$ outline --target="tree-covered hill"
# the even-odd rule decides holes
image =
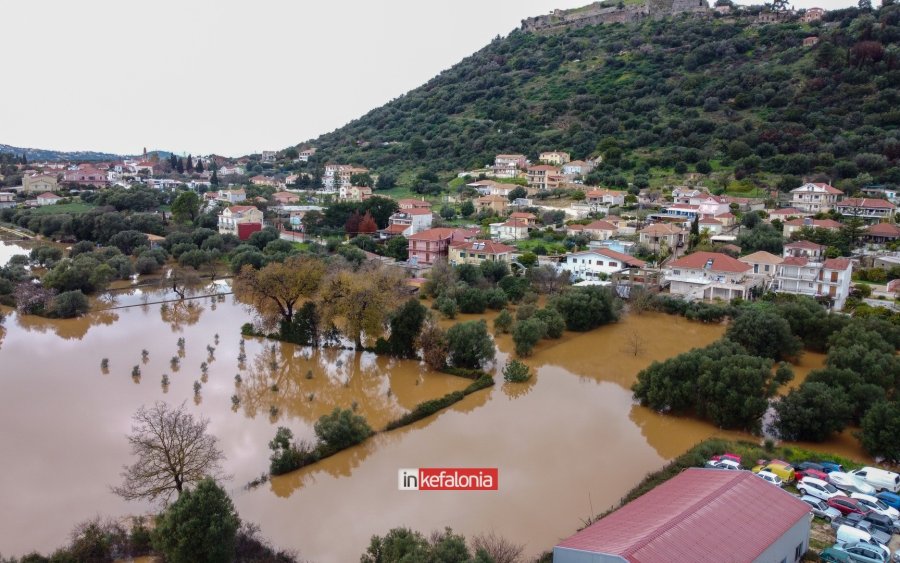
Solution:
[[[877,10],[848,9],[828,13],[823,21],[805,24],[798,21],[760,25],[753,16],[708,18],[684,17],[631,24],[609,24],[542,34],[513,31],[411,92],[310,143],[320,149],[313,164],[335,161],[362,165],[393,176],[408,177],[410,172],[470,169],[490,163],[496,153],[521,152],[533,158],[543,149],[570,150],[574,159],[602,155],[606,162],[591,180],[613,186],[676,179],[686,172],[714,173],[714,184],[742,178],[757,185],[792,187],[803,178],[820,177],[848,189],[874,183],[900,184],[900,5],[889,4]],[[818,36],[818,45],[804,47],[804,38]]]

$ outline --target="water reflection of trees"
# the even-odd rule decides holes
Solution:
[[[381,368],[374,355],[339,349],[316,350],[279,342],[268,343],[250,359],[248,368],[236,390],[242,410],[251,419],[261,413],[268,413],[273,405],[281,415],[303,419],[311,424],[335,408],[353,408],[377,429],[403,411],[391,389],[391,379]]]
[[[50,319],[32,315],[16,315],[16,322],[18,326],[29,332],[48,333],[54,333],[58,336],[65,339],[81,340],[87,333],[90,328],[94,326],[111,325],[119,320],[119,315],[114,311],[97,311],[72,319]]]
[[[286,498],[292,495],[297,490],[306,486],[315,484],[317,476],[324,473],[335,478],[344,477],[349,477],[356,468],[368,457],[384,445],[381,440],[391,433],[387,433],[368,440],[364,443],[342,451],[335,455],[299,470],[270,479],[270,488],[276,496]]]
[[[161,320],[170,325],[172,332],[176,333],[182,331],[185,326],[190,326],[195,324],[199,321],[204,308],[197,300],[191,300],[187,301],[176,301],[168,303],[163,303],[160,307]]]

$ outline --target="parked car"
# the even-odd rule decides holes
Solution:
[[[884,552],[886,556],[890,557],[890,551],[888,547],[875,541],[866,531],[844,525],[838,527],[836,533],[836,545],[843,545],[861,542],[866,543]]]
[[[832,521],[831,525],[833,529],[838,530],[846,526],[865,533],[870,538],[880,545],[888,545],[892,536],[891,534],[875,528],[871,522],[865,519],[864,515],[854,514],[840,517]],[[859,537],[866,539],[865,535]]]
[[[803,495],[800,500],[806,503],[810,506],[810,510],[814,515],[822,518],[828,521],[829,523],[842,516],[840,511],[828,505],[826,501],[809,495]]]
[[[871,495],[867,495],[860,493],[852,493],[850,497],[857,500],[870,511],[883,515],[892,520],[896,520],[900,519],[900,510],[890,506],[878,497]]]
[[[886,491],[883,491],[876,494],[876,497],[887,505],[900,511],[900,494],[891,493]]]
[[[824,472],[815,469],[809,468],[804,470],[796,469],[795,467],[795,478],[799,481],[803,481],[801,480],[808,477],[813,478],[827,482],[828,477],[828,473]]]
[[[704,465],[709,468],[729,470],[743,470],[739,463],[734,461],[730,459],[726,459],[714,460],[712,459]]]
[[[828,479],[830,483],[839,489],[850,492],[857,492],[865,494],[874,495],[876,491],[873,487],[865,482],[854,474],[834,471],[828,474]]]
[[[888,556],[882,550],[865,542],[854,542],[841,545],[837,544],[824,550],[820,556],[820,560],[830,563],[888,563]]]
[[[741,455],[726,452],[720,455],[715,455],[711,457],[711,460],[714,461],[730,460],[735,462],[740,465],[741,461]]]
[[[842,465],[838,463],[828,461],[821,460],[812,463],[821,466],[826,473],[830,473],[836,471],[840,472],[844,472],[844,469]]]
[[[767,471],[757,471],[756,475],[766,481],[780,487],[783,485],[783,480],[777,475],[771,472]]]
[[[791,465],[776,461],[771,461],[764,465],[757,465],[751,470],[755,473],[766,472],[777,475],[784,483],[792,483],[795,479],[795,473],[793,468]]]
[[[873,487],[877,491],[885,490],[895,493],[900,492],[900,474],[874,467],[863,467],[863,468],[849,472]]]
[[[842,515],[846,515],[854,513],[861,514],[868,512],[868,510],[860,504],[858,500],[843,496],[835,496],[826,501],[828,505],[840,511]]]
[[[870,511],[863,518],[872,525],[873,528],[886,534],[890,537],[896,532],[900,523],[887,517],[887,516]]]
[[[831,498],[837,496],[847,496],[835,487],[826,481],[811,477],[805,477],[797,484],[797,488],[801,495],[808,495],[816,497],[826,501]]]

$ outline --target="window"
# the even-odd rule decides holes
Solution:
[[[617,267],[619,263],[610,261],[608,265],[611,267]]]
[[[799,561],[803,554],[803,542],[802,542],[796,546],[795,551],[795,561]]]

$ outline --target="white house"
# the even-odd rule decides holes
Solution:
[[[224,189],[219,190],[217,199],[224,202],[231,204],[239,203],[246,200],[246,191],[242,188],[231,190]]]
[[[594,190],[588,191],[585,195],[585,202],[592,205],[617,206],[623,205],[626,193],[622,191],[608,190],[604,189],[602,190]]]
[[[896,211],[896,206],[892,203],[884,199],[862,198],[847,198],[835,204],[835,210],[843,216],[859,218],[870,223],[876,223],[885,220],[891,221]]]
[[[791,206],[798,209],[812,213],[826,212],[832,209],[843,192],[825,183],[806,183],[799,187],[791,190]]]
[[[585,280],[602,280],[612,274],[631,267],[645,268],[646,263],[631,256],[608,249],[600,248],[565,255],[564,259],[557,264],[557,270],[562,271],[568,271],[572,278],[579,278]]]
[[[36,196],[37,206],[41,206],[54,205],[60,202],[63,198],[52,193],[48,192]]]
[[[721,234],[723,230],[723,225],[721,221],[711,217],[705,217],[698,220],[698,227],[700,232],[707,231],[713,236]]]
[[[726,198],[721,196],[715,196],[707,194],[690,198],[689,205],[696,205],[701,216],[716,216],[730,211],[730,204]]]
[[[503,223],[495,223],[489,225],[491,238],[501,241],[522,240],[528,239],[528,224],[524,221],[511,219]]]
[[[835,231],[841,229],[842,224],[831,219],[821,219],[823,220],[812,219],[808,218],[788,220],[783,223],[783,237],[788,238],[793,233],[807,227],[814,229],[823,229]]]
[[[391,234],[401,234],[406,237],[432,228],[433,214],[430,209],[424,208],[416,208],[399,211],[390,216],[388,229]],[[402,231],[398,228],[402,226]]]
[[[562,166],[562,174],[576,176],[586,176],[594,169],[595,165],[593,161],[587,161],[577,160],[566,163]]]
[[[668,263],[664,270],[665,278],[670,284],[670,294],[680,295],[689,300],[701,299],[705,300],[718,299],[748,298],[752,288],[762,283],[761,279],[748,275],[752,269],[750,265],[722,253],[708,252],[696,252]]]
[[[777,271],[777,266],[783,262],[783,258],[764,251],[758,251],[739,258],[738,260],[751,266],[751,274],[757,276],[763,276],[769,280],[774,279]]]
[[[245,171],[244,167],[238,166],[228,166],[222,165],[218,170],[218,175],[221,177],[232,175],[243,175]]]
[[[842,310],[850,291],[852,271],[852,262],[847,258],[826,259],[820,262],[811,261],[805,257],[788,257],[779,265],[774,286],[776,292],[804,295],[819,298],[829,298],[836,310]]]
[[[232,234],[236,236],[241,236],[239,229],[239,225],[244,224],[258,225],[261,229],[263,218],[263,212],[253,206],[232,206],[225,209],[219,214],[218,221],[218,229],[220,234]]]

